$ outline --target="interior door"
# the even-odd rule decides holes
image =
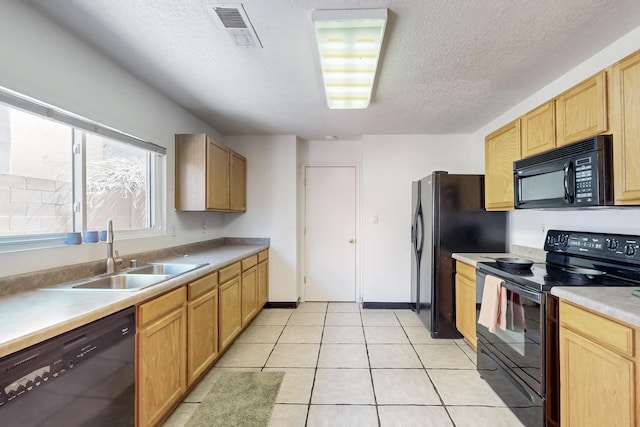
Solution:
[[[306,222],[306,238],[305,301],[356,301],[356,174],[355,167],[323,167],[309,166],[305,168],[306,184]]]

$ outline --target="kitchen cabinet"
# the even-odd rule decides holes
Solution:
[[[614,189],[616,205],[633,205],[640,204],[640,173],[638,173],[638,160],[640,156],[640,111],[640,51],[639,51],[613,65],[611,75],[612,82],[611,105],[611,126],[613,133],[614,155]]]
[[[243,328],[254,318],[258,311],[258,285],[257,262],[257,254],[242,260],[241,299],[242,325]]]
[[[188,345],[187,358],[187,382],[189,386],[196,382],[208,369],[216,359],[218,355],[218,272],[214,272],[187,285],[188,294],[187,315],[187,341]]]
[[[138,330],[136,336],[136,399],[137,427],[157,425],[183,396],[187,389],[186,372],[187,338],[186,288],[183,286],[138,306],[137,311]]]
[[[265,250],[258,253],[258,308],[261,309],[268,301],[268,250]]]
[[[234,211],[242,212],[246,211],[246,159],[242,156],[205,134],[177,134],[176,138],[175,189],[175,205],[177,210],[188,211]]]
[[[555,137],[556,130],[555,115],[555,104],[553,100],[540,106],[521,117],[521,157],[527,157],[533,155],[555,148],[556,144]]]
[[[561,425],[565,427],[578,426],[638,426],[640,421],[640,396],[636,391],[639,373],[640,363],[635,344],[640,336],[638,329],[624,323],[561,300],[560,305],[560,367]]]
[[[458,330],[473,349],[477,350],[476,325],[476,293],[475,276],[476,270],[474,266],[462,262],[458,260],[456,263],[455,288],[456,326]]]
[[[246,212],[246,158],[233,151],[230,151],[230,165],[229,186],[230,210],[236,212]]]
[[[241,303],[242,299],[241,286],[241,262],[237,262],[229,266],[219,270],[219,280],[220,282],[218,295],[219,301],[219,347],[220,351],[224,351],[233,341],[240,332],[242,328],[242,308]]]
[[[508,210],[514,208],[513,166],[513,162],[520,159],[521,138],[520,129],[520,119],[517,119],[488,135],[485,140],[485,206],[487,210]]]
[[[608,131],[607,84],[606,72],[602,71],[556,97],[556,145],[561,146]]]

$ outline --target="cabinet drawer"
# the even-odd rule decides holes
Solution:
[[[634,332],[633,328],[601,316],[581,308],[579,308],[569,303],[564,302],[560,304],[560,322],[561,326],[574,331],[594,341],[602,344],[606,347],[619,353],[626,356],[633,357],[635,353],[634,342]]]
[[[261,262],[267,259],[268,259],[268,250],[264,250],[258,253],[258,262]]]
[[[235,277],[239,275],[241,271],[241,262],[237,262],[219,270],[219,283],[224,283],[231,279],[231,278]]]
[[[188,296],[189,302],[200,296],[214,289],[218,284],[218,271],[210,274],[195,281],[188,284]]]
[[[473,265],[467,264],[458,260],[457,262],[456,260],[456,273],[467,278],[469,280],[473,281],[475,284],[476,276],[476,269]]]
[[[138,306],[137,317],[138,315],[138,327],[142,327],[151,322],[172,311],[181,307],[185,303],[187,294],[186,287],[183,286],[177,289]]]
[[[242,260],[242,271],[245,271],[250,268],[256,265],[258,261],[258,257],[257,255],[253,255]]]

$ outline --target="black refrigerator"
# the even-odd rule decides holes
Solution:
[[[462,338],[455,325],[455,261],[452,257],[453,252],[493,252],[500,253],[506,251],[507,228],[507,219],[506,212],[489,212],[484,209],[484,175],[474,175],[452,174],[442,171],[437,171],[420,180],[412,183],[412,221],[411,232],[412,250],[411,303],[412,307],[429,330],[432,338]]]

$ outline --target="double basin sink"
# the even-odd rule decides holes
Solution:
[[[137,291],[157,284],[180,275],[207,265],[207,264],[152,263],[151,263],[140,267],[128,269],[119,273],[108,275],[103,275],[80,280],[52,287],[45,289],[52,290],[104,290],[127,291]]]

